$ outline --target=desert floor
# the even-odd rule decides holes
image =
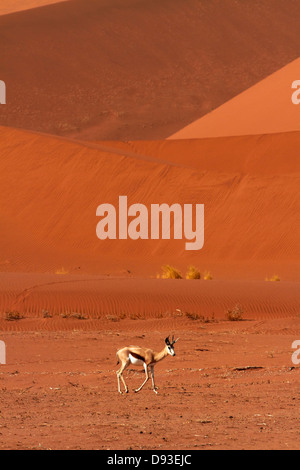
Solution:
[[[201,319],[195,320],[185,317],[140,320],[126,319],[118,321],[106,320],[83,320],[46,318],[42,320],[26,319],[8,322],[2,319],[0,337],[7,345],[7,365],[0,365],[0,390],[1,402],[0,425],[0,448],[5,449],[157,449],[299,449],[299,433],[300,369],[292,363],[292,342],[300,336],[300,318],[255,320],[231,322],[224,319],[206,323]],[[180,336],[176,349],[176,356],[167,358],[156,366],[155,378],[160,394],[154,395],[150,380],[137,395],[132,390],[144,381],[144,372],[136,368],[127,370],[124,375],[130,390],[128,395],[119,395],[117,390],[115,350],[127,344],[137,344],[160,349],[165,335],[170,333]]]

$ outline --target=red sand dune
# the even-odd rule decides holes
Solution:
[[[224,104],[217,109],[172,135],[169,139],[186,139],[211,137],[244,135],[285,132],[295,130],[300,130],[300,106],[292,103],[292,95],[295,91],[292,87],[293,82],[300,79],[300,58],[294,61],[283,68]]]
[[[250,2],[227,0],[151,0],[73,0],[0,17],[1,45],[0,79],[7,82],[7,105],[0,107],[0,125],[43,131],[53,134],[79,136],[86,139],[142,139],[165,138],[214,109],[298,57],[300,53],[300,3],[293,0],[254,0]]]
[[[300,132],[296,131],[264,135],[233,136],[214,138],[168,140],[144,141],[131,141],[125,142],[111,141],[95,143],[99,148],[114,152],[118,151],[128,155],[138,155],[155,159],[178,166],[210,171],[218,173],[235,172],[243,174],[266,176],[289,174],[299,175],[300,166],[298,157],[299,151],[299,140]]]
[[[163,264],[172,263],[184,272],[189,264],[197,265],[202,270],[212,270],[215,277],[229,279],[262,279],[275,273],[284,279],[299,280],[299,225],[295,217],[299,210],[299,161],[296,157],[299,151],[300,141],[297,133],[253,137],[153,143],[128,143],[130,150],[104,150],[108,146],[76,142],[34,133],[1,128],[0,195],[2,202],[0,262],[2,270],[24,272],[54,272],[62,267],[69,273],[79,273],[156,276]],[[129,204],[139,202],[150,208],[151,203],[205,203],[205,244],[202,250],[194,252],[185,251],[184,240],[112,240],[100,241],[96,236],[96,209],[100,203],[111,203],[118,207],[118,195],[127,195]]]
[[[300,132],[279,132],[293,129],[296,108],[285,93],[284,84],[292,80],[299,64],[299,59],[222,107],[246,108],[248,135],[255,131],[250,125],[256,108],[250,112],[250,104],[261,102],[261,98],[273,88],[279,89],[277,109],[267,106],[256,111],[264,118],[256,123],[257,135],[196,139],[116,142],[102,141],[86,142],[8,128],[1,127],[0,197],[3,202],[0,223],[2,237],[0,251],[0,270],[11,274],[2,285],[2,313],[8,309],[39,315],[48,305],[57,313],[65,311],[82,311],[94,318],[104,313],[121,315],[125,304],[128,312],[158,316],[183,304],[185,309],[208,315],[223,315],[225,309],[240,300],[256,315],[287,316],[298,312],[297,284],[266,283],[263,278],[278,274],[282,280],[299,281],[299,226],[295,217],[299,210],[298,190],[300,181],[299,154]],[[103,51],[95,46],[106,38],[105,51],[116,37],[106,29],[113,16],[120,39],[124,32],[124,16],[132,21],[132,5],[85,2],[79,0],[0,18],[0,22],[7,33],[7,46],[3,62],[10,79],[15,80],[7,54],[16,39],[30,40],[29,55],[34,59],[38,46],[37,35],[48,30],[43,43],[44,51],[48,51],[47,37],[51,38],[51,50],[58,54],[66,54],[65,47],[69,47],[67,58],[55,57],[64,68],[64,75],[59,68],[43,68],[51,74],[43,83],[45,96],[52,98],[48,84],[56,85],[57,102],[51,102],[51,113],[43,114],[53,131],[51,114],[57,119],[65,112],[76,120],[76,115],[73,111],[74,93],[68,107],[60,100],[68,96],[67,90],[79,90],[77,79],[83,80],[87,91],[101,82],[99,89],[109,98],[108,86],[115,87],[116,72],[104,67],[106,82],[103,73]],[[184,240],[99,241],[96,235],[96,207],[105,202],[118,206],[118,195],[127,195],[129,204],[140,202],[150,208],[151,203],[205,203],[205,244],[203,250],[196,252],[184,251]],[[181,282],[173,284],[148,279],[157,276],[163,264],[173,264],[184,273],[190,264],[212,271],[215,280],[259,280],[258,285]],[[158,99],[162,98],[151,83],[142,81],[137,57],[142,52],[120,55],[120,50],[112,49],[107,63],[119,63],[137,77],[135,83]],[[38,117],[43,129],[43,119],[25,107],[18,123],[9,104],[1,109],[2,117],[11,116],[15,124],[39,128],[34,119]],[[82,137],[103,135],[116,136],[117,120],[112,125],[98,121],[88,125],[88,133],[79,133]],[[24,80],[33,79],[34,90],[38,90],[37,82],[44,59],[29,65],[22,57],[19,64],[24,68]],[[70,42],[62,40],[62,49],[55,47],[56,36],[52,35],[54,22],[58,17],[65,24]],[[155,40],[153,46],[160,54],[147,63],[150,76],[157,59],[171,68],[170,49],[161,49]],[[171,23],[178,20],[177,2],[166,2],[156,7],[163,9],[157,17],[161,21],[167,12]],[[134,128],[140,117],[136,109],[142,109],[133,92],[120,102],[135,115]],[[81,12],[89,25],[87,41],[81,50],[78,43],[82,33],[75,19]],[[149,35],[153,33],[147,3],[140,1],[139,21],[146,15],[150,22],[146,31],[147,44],[152,46]],[[183,77],[180,71],[189,69],[185,61],[175,78],[175,91],[180,77],[180,98],[175,104],[181,106]],[[230,120],[226,114],[219,119],[233,129],[239,118],[232,112]],[[148,278],[147,290],[142,281],[116,280],[120,277]],[[203,4],[190,0],[187,15],[191,15],[194,8],[203,8]],[[95,45],[92,55],[86,57],[86,47],[93,38]],[[28,277],[23,273],[41,273],[27,285]],[[76,59],[72,66],[68,61],[76,45]],[[43,97],[37,94],[41,112],[45,112]],[[87,106],[99,104],[97,92]],[[12,36],[9,27],[12,18],[16,27]],[[234,15],[239,15],[240,4],[235,3]],[[166,100],[169,117],[171,113],[169,94]],[[99,67],[98,73],[89,64],[89,59]],[[84,116],[79,98],[77,112]],[[201,38],[192,34],[194,46]],[[269,297],[274,288],[280,297]],[[76,67],[81,62],[82,67],[78,78]],[[101,14],[104,29],[99,28],[99,19]],[[62,267],[66,275],[55,275]],[[162,120],[163,115],[161,107],[156,108]],[[109,105],[113,110],[116,103],[112,99]],[[272,9],[272,14],[278,14],[279,7]],[[50,275],[50,281],[44,283],[45,275]],[[127,46],[131,45],[130,27]],[[69,66],[74,73],[70,80]],[[113,286],[110,294],[107,290],[108,285]],[[204,15],[210,15],[210,6]],[[275,127],[280,120],[282,128]],[[222,8],[229,8],[224,1]],[[264,135],[267,130],[273,134]]]
[[[151,318],[169,320],[180,318],[189,322],[193,319],[225,320],[225,312],[239,304],[243,310],[243,320],[270,319],[294,317],[300,313],[299,282],[231,281],[206,281],[142,279],[127,279],[96,276],[40,274],[32,274],[0,273],[0,318],[6,318],[5,312],[16,312],[27,317],[42,319],[45,313],[54,319],[47,318],[38,324],[41,329],[64,329],[69,327],[63,316],[74,326],[74,321],[79,314],[86,319],[101,320],[112,322],[122,319],[147,319]],[[1,329],[26,329],[26,322],[10,322],[3,320],[0,325]],[[79,319],[76,326],[82,329],[97,329],[97,323]]]

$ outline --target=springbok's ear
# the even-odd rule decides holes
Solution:
[[[165,343],[168,345],[170,345],[169,336],[165,339]]]

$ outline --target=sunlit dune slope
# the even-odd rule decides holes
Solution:
[[[122,150],[104,150],[108,145],[85,144],[54,137],[5,128],[1,128],[0,186],[1,214],[0,224],[1,236],[0,256],[1,270],[54,272],[62,267],[68,272],[112,273],[155,276],[163,263],[174,264],[184,271],[191,262],[203,269],[213,269],[214,275],[226,277],[262,278],[275,273],[293,279],[299,275],[299,226],[296,215],[299,211],[299,159],[293,159],[293,152],[299,152],[300,140],[294,133],[275,136],[256,137],[252,149],[248,138],[226,141],[217,139],[188,142],[184,146],[182,141],[167,141],[157,145],[163,152],[149,152],[153,143],[136,143],[139,152]],[[102,203],[112,203],[118,209],[118,195],[128,195],[128,205],[139,202],[146,205],[149,210],[152,203],[205,203],[205,243],[203,250],[192,252],[185,251],[185,240],[112,240],[100,241],[96,236],[96,207]]]

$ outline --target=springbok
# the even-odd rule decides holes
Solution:
[[[117,371],[118,387],[119,394],[122,394],[120,381],[120,377],[125,388],[125,394],[129,391],[122,374],[129,364],[136,365],[143,365],[145,371],[146,379],[139,388],[134,391],[139,392],[149,379],[148,368],[150,366],[153,390],[156,394],[158,393],[154,381],[154,366],[160,361],[169,355],[175,356],[174,345],[179,339],[178,337],[175,341],[173,335],[171,342],[169,335],[165,340],[165,346],[162,351],[156,352],[151,349],[135,346],[125,347],[117,351],[117,365],[121,360],[121,368]]]

